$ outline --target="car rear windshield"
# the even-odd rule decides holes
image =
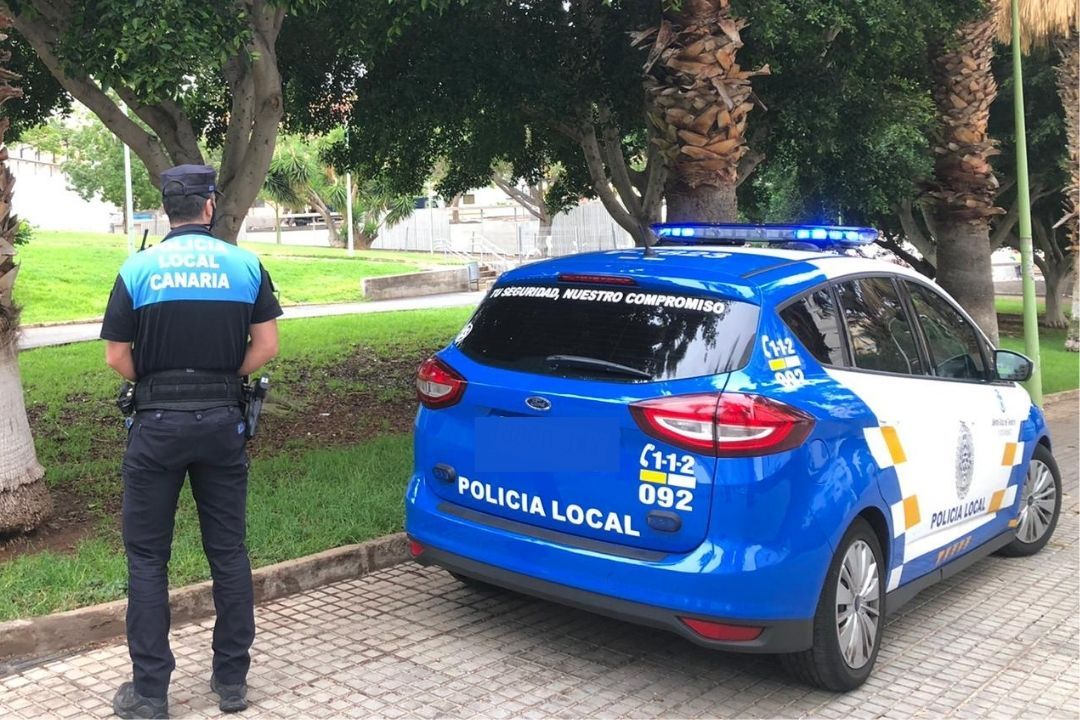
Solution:
[[[561,285],[513,285],[494,288],[455,341],[460,350],[476,362],[533,373],[624,382],[671,380],[709,375],[736,369],[747,362],[756,332],[758,308],[751,304],[713,296],[681,294],[620,287],[603,288]]]

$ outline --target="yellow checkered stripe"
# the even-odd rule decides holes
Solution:
[[[641,481],[661,485],[668,485],[673,487],[691,489],[696,488],[696,477],[693,475],[688,475],[676,473],[666,473],[661,471],[646,469],[642,469],[639,476]]]
[[[786,357],[776,358],[769,360],[769,369],[772,371],[778,371],[801,366],[801,359],[797,356],[788,356]]]
[[[864,435],[872,455],[879,466],[884,469],[903,464],[908,460],[896,427],[888,425],[864,429]]]
[[[1024,453],[1024,442],[1007,442],[1005,446],[1001,463],[1002,466],[1013,467],[1019,465],[1022,460]]]

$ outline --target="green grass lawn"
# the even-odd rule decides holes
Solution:
[[[1040,358],[1043,390],[1044,394],[1076,389],[1080,386],[1080,354],[1066,351],[1064,347],[1066,331],[1046,328],[1040,328]],[[1000,347],[1024,353],[1024,342],[1022,334],[1002,334]]]
[[[1022,298],[1014,296],[1000,296],[995,298],[996,311],[1001,314],[1018,315],[1022,315]],[[1037,299],[1037,312],[1041,317],[1045,312],[1045,300],[1041,299]],[[1069,308],[1066,308],[1066,314],[1069,314]]]
[[[21,247],[18,256],[21,267],[14,298],[23,306],[23,324],[87,320],[101,317],[118,270],[127,256],[126,236],[105,234],[38,231],[28,245]],[[257,253],[272,276],[283,304],[333,303],[361,300],[360,288],[361,278],[416,271],[426,266],[446,262],[442,255],[373,251],[358,252],[351,258],[341,249],[247,243],[245,247]]]
[[[1064,346],[1067,330],[1039,327],[1040,355],[1043,390],[1045,394],[1075,389],[1080,385],[1080,354],[1065,351]],[[995,301],[997,313],[1008,317],[1002,319],[1001,342],[1002,347],[1019,352],[1024,352],[1024,343],[1022,331],[1022,299],[1018,297],[997,297]],[[1045,312],[1045,301],[1037,300],[1037,311],[1040,316]],[[1066,307],[1066,315],[1070,314],[1071,307]]]
[[[250,481],[248,547],[255,567],[401,530],[404,488],[412,463],[409,424],[416,409],[411,384],[418,361],[453,337],[468,317],[468,308],[294,320],[282,322],[282,353],[267,370],[275,382],[269,407],[252,448],[253,461]],[[38,453],[55,497],[67,504],[76,503],[91,520],[87,535],[71,552],[40,551],[0,562],[0,620],[43,614],[124,597],[127,572],[119,534],[118,511],[121,488],[119,468],[123,445],[122,420],[112,404],[118,382],[103,364],[100,342],[22,352],[20,365]],[[179,507],[170,572],[170,583],[175,587],[210,577],[202,552],[193,500],[185,489]]]

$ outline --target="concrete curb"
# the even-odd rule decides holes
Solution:
[[[408,543],[403,532],[358,544],[346,546],[253,570],[255,603],[265,602],[334,582],[358,577],[403,562],[409,558]],[[55,614],[0,623],[0,663],[21,657],[39,657],[122,636],[125,632],[126,599]],[[169,591],[173,627],[213,615],[212,582],[207,581]]]

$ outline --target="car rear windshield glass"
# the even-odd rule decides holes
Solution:
[[[463,353],[478,362],[505,368],[543,374],[626,382],[668,380],[702,376],[736,369],[746,363],[755,335],[759,309],[754,305],[713,296],[693,295],[618,287],[512,285],[494,288],[455,342]]]

